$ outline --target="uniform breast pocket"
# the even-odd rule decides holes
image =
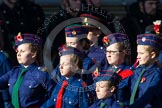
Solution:
[[[24,91],[25,95],[27,95],[34,96],[34,97],[38,95],[39,95],[39,84],[37,82],[31,81],[25,81],[24,85],[21,89]]]
[[[16,79],[10,79],[8,84],[9,88],[9,92],[11,93],[14,86],[16,82]]]
[[[51,98],[54,103],[56,103],[57,99],[57,95],[55,94],[54,96],[53,94]]]
[[[8,85],[9,86],[14,85],[16,83],[16,79],[10,79]]]
[[[78,99],[74,97],[75,98],[69,97],[65,97],[63,100],[65,104],[71,106],[72,107],[76,107],[77,106],[79,102]]]
[[[34,89],[38,88],[39,84],[38,83],[33,81],[34,82],[29,81],[28,84],[30,89]]]

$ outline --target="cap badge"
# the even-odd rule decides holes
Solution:
[[[72,35],[76,35],[77,34],[75,30],[73,30],[72,33]]]
[[[144,37],[142,37],[142,42],[145,42],[146,40],[146,38]]]

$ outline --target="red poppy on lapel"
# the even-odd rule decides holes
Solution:
[[[146,81],[146,78],[144,77],[142,77],[141,82],[142,83]]]
[[[96,69],[93,73],[94,78],[95,77],[98,77],[99,76],[98,67],[96,67]]]

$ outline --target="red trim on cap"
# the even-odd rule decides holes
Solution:
[[[104,21],[102,19],[97,17],[90,14],[81,14],[80,17],[86,17],[94,19],[100,21]]]
[[[162,47],[162,44],[157,42],[157,41],[151,39],[147,39],[147,37],[145,42],[142,41],[141,37],[140,39],[137,39],[137,45],[139,42],[139,40],[143,42],[144,43],[147,41],[150,41],[159,45]],[[140,45],[140,44],[139,43],[139,45]],[[151,46],[151,45],[150,44],[150,46]]]
[[[154,34],[139,34],[141,35],[137,35],[137,37],[146,36],[157,36]]]

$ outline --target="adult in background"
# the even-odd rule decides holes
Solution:
[[[83,0],[87,5],[91,5],[91,6],[99,8],[100,6],[101,8],[101,0]]]

